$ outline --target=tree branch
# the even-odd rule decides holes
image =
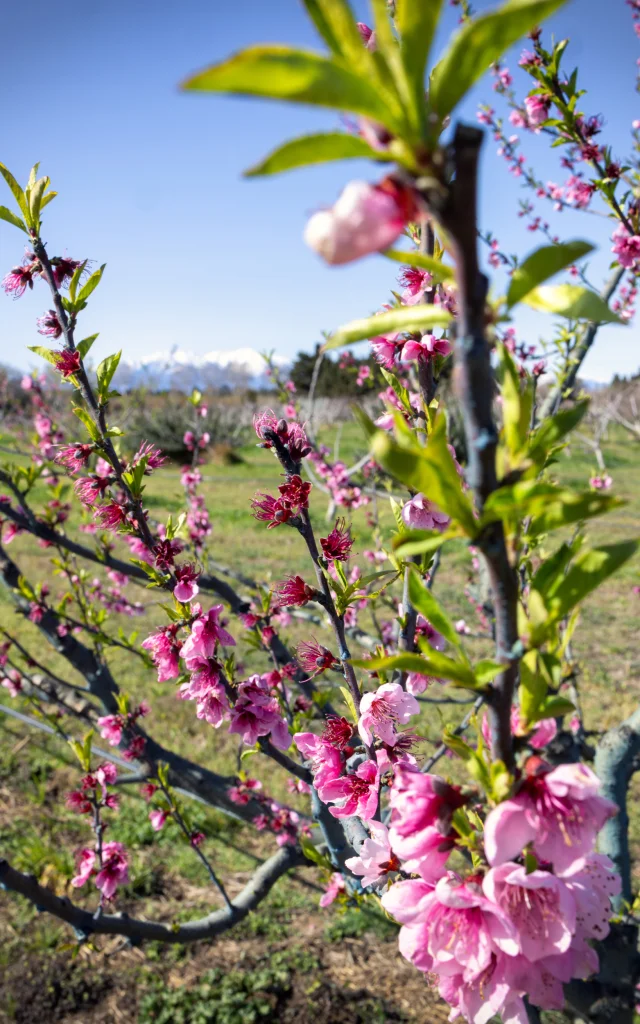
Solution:
[[[56,896],[51,890],[39,885],[34,876],[21,873],[12,868],[6,860],[0,860],[0,883],[5,889],[22,895],[43,912],[49,913],[70,925],[84,938],[94,934],[113,934],[125,936],[134,941],[151,940],[175,944],[184,944],[211,938],[229,929],[248,915],[268,894],[278,880],[289,870],[308,863],[298,847],[284,846],[261,865],[241,892],[227,908],[215,911],[204,917],[184,924],[168,924],[132,918],[125,914],[102,914],[98,916],[73,904],[69,899]]]

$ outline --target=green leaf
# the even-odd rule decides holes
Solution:
[[[572,714],[576,709],[574,704],[566,698],[559,696],[550,696],[540,706],[536,714],[535,718],[531,719],[533,722],[552,717],[560,717],[567,714]]]
[[[40,223],[40,212],[44,193],[50,182],[49,177],[41,177],[31,188],[29,194],[29,204],[33,226],[39,227]]]
[[[585,399],[570,406],[544,421],[531,437],[528,451],[528,455],[535,463],[543,463],[551,449],[578,425],[586,413],[589,407],[589,400]]]
[[[325,351],[353,344],[359,341],[397,331],[405,332],[421,330],[449,324],[453,318],[443,307],[427,305],[397,307],[391,310],[368,318],[352,321],[331,335],[323,347]]]
[[[0,162],[0,171],[16,200],[28,226],[31,226],[30,217],[30,213],[26,197],[24,192],[14,177],[5,165]]]
[[[490,682],[498,676],[505,668],[505,664],[489,659],[482,659],[473,666],[474,673],[479,684],[484,684]]]
[[[426,588],[415,567],[411,566],[408,583],[409,599],[412,605],[450,644],[461,650],[461,640],[450,618],[431,591]]]
[[[100,440],[100,432],[97,426],[92,419],[89,413],[82,407],[78,406],[73,408],[73,412],[83,424],[92,440],[96,442]]]
[[[425,71],[428,57],[437,25],[439,20],[444,0],[396,0],[396,22],[401,42],[401,52],[408,80],[413,91],[415,102],[421,109],[425,109]]]
[[[556,621],[564,617],[582,600],[616,571],[635,554],[638,548],[638,541],[630,540],[600,547],[583,550],[564,576],[558,581],[557,586],[547,588],[546,604]]]
[[[121,349],[119,352],[105,358],[99,365],[96,371],[99,395],[102,402],[105,403],[108,390],[119,363],[122,353]]]
[[[531,416],[533,404],[533,395],[532,382],[526,379],[522,381],[511,355],[504,345],[500,345],[499,350],[503,422],[504,436],[509,453],[515,459],[526,445],[531,422]]]
[[[21,219],[5,206],[0,206],[0,219],[17,227],[28,234],[28,230],[25,224]]]
[[[429,93],[429,103],[441,119],[450,113],[488,69],[495,62],[515,43],[561,6],[565,0],[512,0],[498,9],[486,13],[468,22],[452,38],[449,48],[433,72]]]
[[[250,177],[280,173],[291,169],[338,160],[359,158],[380,161],[387,161],[395,159],[390,153],[374,149],[363,138],[345,133],[319,133],[300,137],[285,143],[277,148],[262,161],[244,172],[245,176]]]
[[[320,852],[309,837],[305,836],[301,836],[299,842],[305,858],[315,864],[328,870],[332,870],[332,865],[327,855]]]
[[[75,270],[69,283],[68,291],[72,303],[76,303],[77,290],[81,277],[86,268],[88,260],[85,260],[78,265]]]
[[[565,542],[550,556],[545,557],[531,580],[531,589],[537,591],[544,597],[547,590],[556,580],[562,578],[569,563],[576,553],[579,540],[577,539],[571,545]]]
[[[340,686],[340,690],[342,694],[348,709],[351,716],[352,721],[356,726],[358,723],[358,715],[354,700],[350,690],[346,687]]]
[[[477,687],[477,681],[473,671],[467,664],[450,658],[430,647],[428,654],[419,654],[404,653],[386,657],[377,657],[359,660],[352,659],[351,664],[372,671],[389,671],[395,669],[451,680],[473,690]]]
[[[537,667],[537,651],[529,651],[520,663],[520,687],[519,691],[521,715],[525,726],[535,721],[538,709],[546,697],[548,688],[547,683]]]
[[[494,491],[486,501],[483,512],[482,526],[499,519],[506,520],[519,520],[530,515],[536,517],[528,527],[528,536],[535,536],[566,525],[603,514],[623,504],[618,498],[590,490],[577,492],[543,480],[536,479],[521,481]]]
[[[85,303],[100,282],[106,265],[104,264],[92,274],[81,289],[77,296],[77,304]]]
[[[619,317],[610,310],[606,302],[595,291],[576,285],[565,284],[553,286],[543,286],[535,288],[526,295],[523,300],[525,304],[536,310],[554,313],[572,320],[583,320],[596,323],[623,323]]]
[[[47,361],[52,365],[56,365],[56,357],[58,353],[43,346],[28,346],[28,350],[39,356]]]
[[[452,280],[454,277],[454,271],[452,267],[435,258],[416,251],[409,251],[392,249],[382,250],[382,255],[394,261],[408,266],[415,267],[426,270],[438,281]]]
[[[463,490],[462,482],[447,446],[445,416],[439,416],[431,433],[426,448],[407,449],[396,442],[385,431],[378,431],[371,440],[371,452],[375,459],[390,473],[413,490],[423,493],[444,512],[458,522],[468,536],[473,537],[478,533],[478,525],[470,499]]]
[[[348,60],[355,66],[373,67],[371,54],[365,47],[349,4],[346,0],[302,0],[319,33],[333,53]]]
[[[84,339],[77,343],[76,348],[79,353],[82,360],[84,360],[96,339],[99,335],[97,333]]]
[[[448,540],[459,535],[456,530],[449,530],[444,532],[428,530],[410,530],[394,538],[393,547],[396,554],[401,558],[408,558],[413,555],[430,553],[438,549]]]
[[[507,307],[510,308],[522,300],[531,290],[593,250],[593,246],[586,241],[576,240],[560,244],[542,246],[528,256],[512,275],[507,295]]]
[[[243,50],[222,63],[210,67],[188,79],[183,86],[186,90],[249,95],[348,111],[368,117],[394,131],[398,128],[401,112],[390,108],[388,95],[378,88],[375,81],[369,81],[335,60],[315,53],[278,45],[258,45]]]

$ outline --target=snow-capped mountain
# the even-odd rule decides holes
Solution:
[[[171,351],[157,352],[139,361],[121,362],[114,382],[120,390],[128,390],[135,387],[143,386],[153,390],[175,390],[190,391],[196,387],[200,389],[226,387],[239,387],[259,390],[271,387],[266,371],[266,364],[259,352],[249,347],[226,351],[213,350],[203,355],[198,355],[181,349],[176,346]],[[282,356],[275,356],[274,361],[277,367],[284,370],[290,362]]]

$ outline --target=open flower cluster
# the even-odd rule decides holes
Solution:
[[[383,907],[401,923],[400,950],[420,971],[436,977],[440,994],[452,1006],[453,1014],[475,1024],[484,1024],[496,1014],[510,1024],[528,1024],[523,997],[544,1010],[564,1008],[563,982],[586,978],[598,969],[598,957],[589,942],[607,936],[611,914],[610,898],[619,892],[620,881],[607,857],[593,852],[597,833],[617,808],[598,794],[598,778],[583,764],[566,764],[553,769],[538,758],[530,758],[515,794],[489,812],[484,827],[484,856],[477,858],[473,869],[466,877],[447,869],[448,857],[459,841],[454,815],[465,802],[462,793],[436,776],[425,775],[404,765],[396,765],[390,796],[392,813],[385,860],[413,877],[395,881],[382,897]],[[372,831],[372,843],[380,843],[379,835]],[[375,882],[383,874],[365,876]]]

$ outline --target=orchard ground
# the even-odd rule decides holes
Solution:
[[[283,880],[248,919],[219,939],[188,948],[152,945],[131,949],[118,938],[76,948],[71,931],[11,894],[0,894],[0,1020],[23,1022],[202,1024],[251,1024],[255,1021],[305,1022],[320,1019],[337,1024],[402,1021],[429,1024],[447,1020],[447,1010],[420,975],[397,953],[396,928],[376,906],[319,908],[318,872],[304,869]],[[64,794],[77,783],[77,764],[63,743],[0,713],[0,854],[60,893],[90,900],[94,892],[69,890],[74,851],[90,838],[86,820],[64,808]],[[637,559],[608,581],[585,606],[574,644],[580,667],[579,688],[590,741],[634,711],[640,698],[640,660],[637,637],[640,596],[632,590],[640,581]],[[298,533],[285,527],[269,531],[251,517],[249,502],[255,491],[275,491],[280,469],[270,453],[251,446],[241,450],[242,463],[231,465],[213,461],[203,468],[203,490],[214,526],[210,549],[214,562],[268,583],[293,572],[312,578]],[[218,903],[202,867],[170,821],[159,834],[150,829],[147,806],[134,787],[121,788],[121,811],[112,817],[108,838],[123,842],[131,854],[131,884],[118,898],[118,911],[181,922],[207,912]],[[305,799],[288,793],[283,773],[260,755],[259,771],[252,756],[240,762],[236,739],[197,720],[192,703],[177,701],[173,684],[159,684],[136,657],[117,649],[108,656],[121,689],[152,704],[147,726],[162,742],[204,764],[233,774],[240,767],[262,779],[268,794],[305,812]],[[206,850],[232,895],[240,890],[257,863],[275,850],[274,839],[194,802],[190,812],[206,836]],[[592,543],[609,543],[640,534],[640,446],[613,431],[603,449],[616,494],[629,504],[588,527]],[[434,588],[454,619],[464,618],[474,631],[478,625],[464,592],[471,557],[463,544],[447,546]],[[16,616],[9,595],[0,591],[0,623],[52,669],[74,682],[65,663],[47,650],[35,626]],[[152,517],[162,520],[183,508],[178,467],[157,471],[149,480],[146,501]],[[132,584],[126,589],[130,599],[145,602],[145,616],[131,620],[113,617],[106,629],[138,630],[141,639],[164,619],[158,593]],[[415,730],[423,737],[418,753],[431,753],[444,722],[457,723],[468,706],[425,704]],[[48,554],[19,536],[9,549],[27,578],[52,580]],[[591,455],[577,443],[560,456],[556,474],[567,483],[584,485],[595,468]],[[629,790],[636,879],[640,884],[640,777],[636,775]],[[360,552],[374,546],[363,508],[352,514],[357,564],[372,571]],[[364,451],[358,427],[349,423],[341,430],[340,455],[348,465]],[[242,642],[243,629],[231,619],[246,675],[265,669],[265,656]],[[296,642],[313,634],[330,646],[330,636],[320,627],[295,619],[288,633]],[[328,497],[315,490],[312,494],[313,525],[322,533]],[[379,519],[386,539],[395,531],[388,500],[378,497]],[[465,692],[433,685],[426,696],[465,700]],[[470,652],[485,654],[484,640],[468,640]],[[440,762],[440,772],[456,774],[454,761]],[[550,1013],[542,1018],[550,1024],[565,1018]],[[2,689],[1,702],[19,707]],[[320,440],[335,441],[335,427]]]

